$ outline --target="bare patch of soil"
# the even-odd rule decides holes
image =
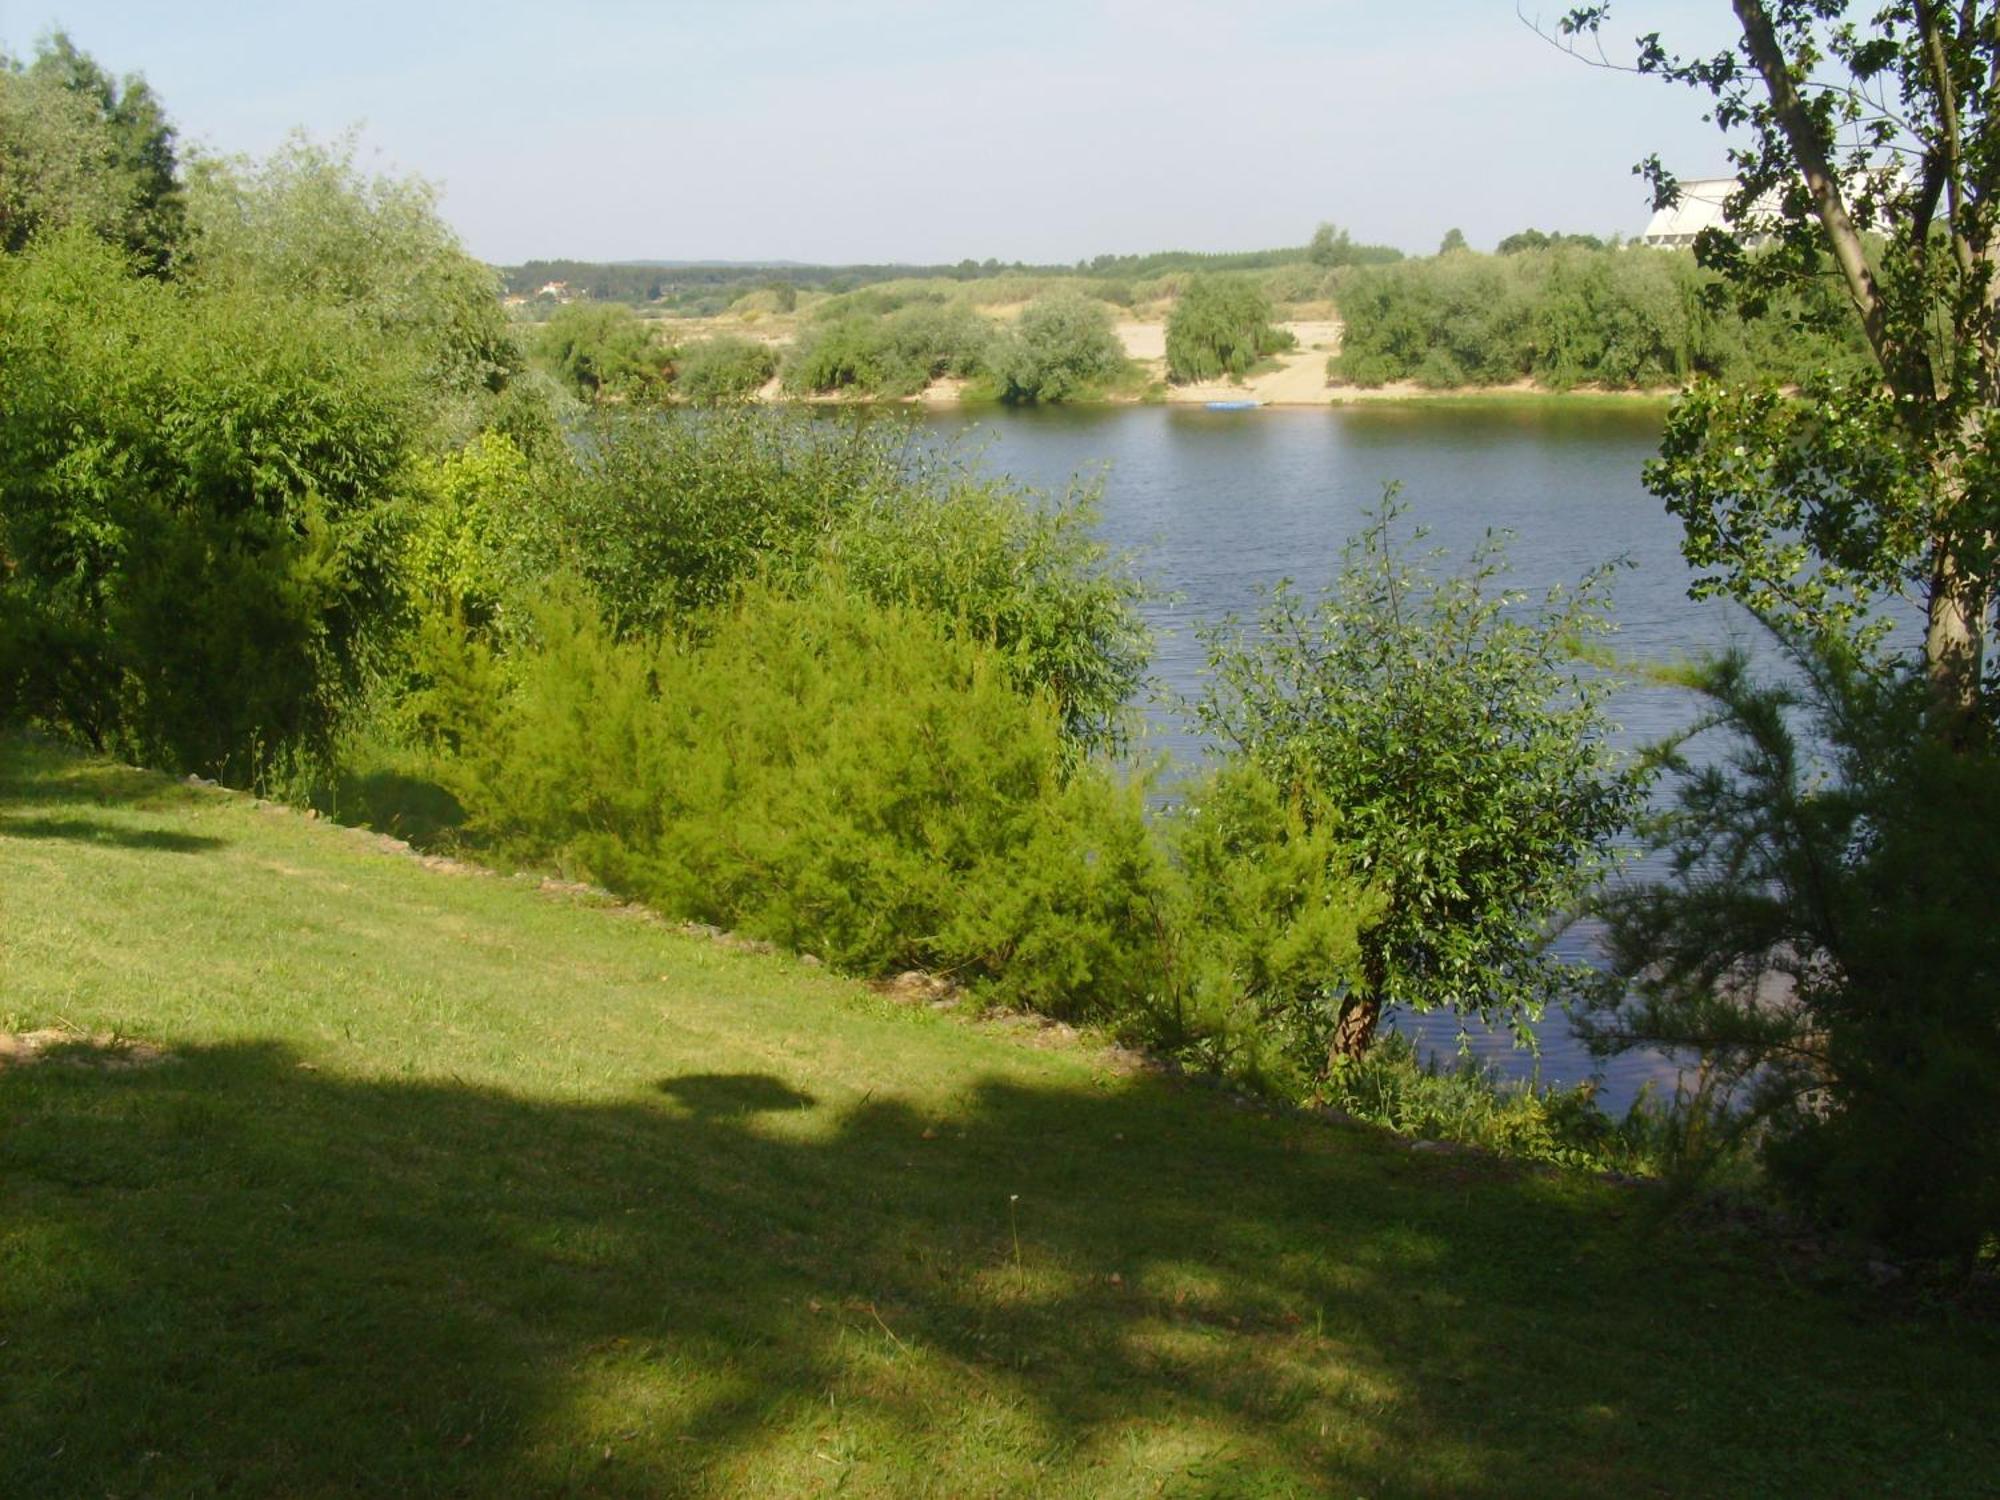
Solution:
[[[170,1060],[173,1055],[157,1045],[104,1033],[92,1034],[60,1029],[43,1029],[21,1033],[0,1032],[0,1069],[45,1064],[112,1070],[122,1070],[156,1065]]]

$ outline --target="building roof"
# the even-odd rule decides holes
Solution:
[[[1735,178],[1682,180],[1679,185],[1679,199],[1673,206],[1656,210],[1640,238],[1642,244],[1677,247],[1692,245],[1696,235],[1708,228],[1727,229],[1729,225],[1725,211],[1727,200],[1738,191],[1739,183]]]

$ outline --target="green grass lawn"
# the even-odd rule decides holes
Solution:
[[[791,959],[745,953],[524,881],[434,869],[363,834],[218,793],[0,738],[0,1029],[114,1033],[169,1048],[168,1062],[111,1068],[89,1047],[0,1073],[0,1495],[694,1495],[1990,1495],[2000,1481],[2000,1340],[1988,1329],[1795,1285],[1755,1251],[1651,1224],[1642,1200],[1608,1187],[1405,1150],[1369,1133],[1241,1110],[1077,1046],[1049,1046],[886,999]]]

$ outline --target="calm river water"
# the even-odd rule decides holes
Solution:
[[[1168,690],[1191,696],[1200,689],[1202,653],[1193,628],[1200,621],[1256,613],[1260,589],[1286,576],[1311,589],[1332,578],[1342,544],[1391,482],[1400,483],[1413,522],[1430,527],[1433,542],[1460,557],[1491,528],[1511,530],[1513,579],[1529,589],[1573,581],[1596,564],[1622,556],[1636,564],[1616,579],[1617,651],[1634,660],[1666,661],[1734,640],[1749,641],[1753,626],[1732,606],[1688,600],[1689,570],[1678,552],[1679,526],[1639,484],[1640,465],[1657,448],[1659,408],[1556,403],[1487,406],[1442,403],[1220,413],[1181,407],[931,413],[922,421],[976,455],[984,468],[1056,491],[1076,477],[1102,482],[1102,535],[1115,546],[1135,552],[1145,573],[1177,598],[1151,611],[1160,638],[1154,668]],[[1649,1077],[1670,1086],[1677,1069],[1664,1059],[1631,1055],[1598,1071],[1558,1014],[1543,1022],[1539,1064],[1500,1036],[1474,1035],[1471,1048],[1506,1073],[1565,1083],[1599,1075],[1607,1107],[1622,1108]],[[1622,746],[1652,740],[1688,721],[1693,705],[1678,689],[1632,687],[1612,703]],[[1183,762],[1201,754],[1200,740],[1169,710],[1154,713],[1155,744]],[[1454,1045],[1454,1021],[1434,1015],[1398,1018],[1398,1026],[1449,1055]],[[1570,952],[1588,953],[1593,935],[1578,929],[1564,938]]]

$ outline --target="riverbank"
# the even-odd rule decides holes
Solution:
[[[1327,362],[1340,351],[1342,324],[1336,319],[1300,319],[1280,324],[1295,337],[1294,348],[1271,357],[1242,380],[1174,385],[1167,380],[1163,318],[1121,320],[1114,328],[1128,356],[1142,373],[1125,393],[1073,405],[1127,405],[1152,402],[1180,405],[1251,401],[1266,407],[1305,408],[1380,402],[1432,402],[1567,401],[1665,404],[1678,392],[1671,390],[1550,389],[1527,380],[1500,386],[1432,388],[1408,380],[1366,387],[1335,382],[1327,374]],[[951,407],[976,399],[977,385],[946,376],[915,395],[900,397],[825,395],[802,397],[786,391],[775,377],[758,392],[758,400],[774,404],[887,404]],[[797,335],[795,319],[760,317],[674,320],[673,337],[685,341],[721,336],[755,339],[768,345],[782,357]]]
[[[1158,1491],[1556,1496],[1687,1490],[1694,1452],[1703,1493],[1977,1493],[2000,1464],[2000,1437],[1979,1417],[2000,1365],[1991,1331],[1811,1288],[1730,1239],[1652,1224],[1627,1189],[1398,1146],[1368,1131],[1242,1109],[1041,1029],[969,1024],[779,955],[741,950],[566,887],[429,863],[384,840],[230,794],[0,738],[0,867],[9,1029],[41,1038],[26,1065],[0,1066],[0,1261],[8,1266],[9,1330],[0,1350],[0,1493],[894,1493],[1125,1495]],[[1775,1414],[1813,1441],[1773,1447]]]

